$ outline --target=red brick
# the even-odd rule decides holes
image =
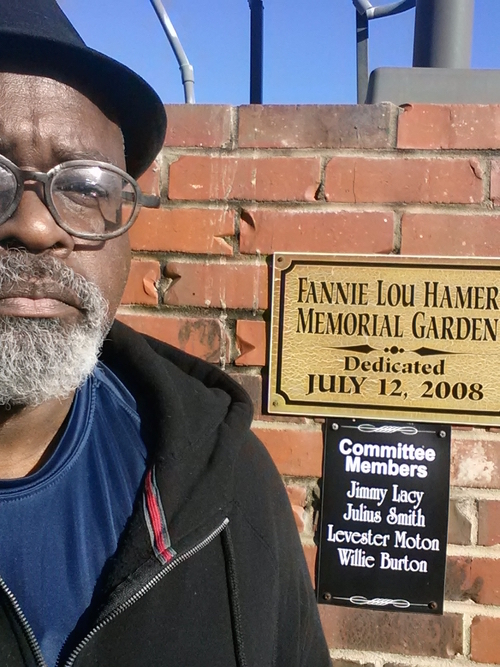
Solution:
[[[287,424],[306,424],[310,423],[309,418],[307,417],[298,416],[280,415],[279,418],[280,423]],[[272,423],[276,421],[276,415],[267,413],[267,404],[264,404],[263,408],[263,412],[259,418],[264,422],[270,422]],[[316,423],[324,423],[324,419],[315,418],[314,421]]]
[[[476,662],[495,664],[500,664],[500,618],[494,618],[477,616],[472,620],[471,627],[471,659]]]
[[[379,651],[407,655],[439,657],[450,659],[462,653],[462,617],[457,614],[447,614],[443,616],[432,616],[423,614],[397,613],[378,610],[356,609],[326,605],[320,605],[320,615],[328,644],[331,648],[340,649]]]
[[[316,559],[318,552],[318,548],[307,545],[303,545],[302,547],[304,550],[304,555],[306,558],[307,568],[311,577],[312,585],[315,586],[316,584]]]
[[[471,600],[476,603],[486,605],[500,605],[500,560],[484,558],[448,557],[447,574],[446,598],[452,600]]]
[[[404,213],[402,220],[401,254],[468,256],[498,256],[500,252],[500,215],[483,215],[479,214],[465,215],[450,213]]]
[[[362,202],[375,203],[387,202],[428,203],[474,203],[483,201],[483,176],[480,164],[476,158],[413,158],[400,157],[388,158],[356,157],[336,157],[331,159],[326,168],[325,185],[325,193],[328,201],[358,203]]]
[[[398,110],[394,105],[388,104],[373,105],[253,105],[239,107],[239,147],[282,148],[387,148],[394,145],[393,137]]]
[[[164,296],[164,303],[168,305],[179,305],[221,308],[243,308],[255,310],[267,308],[268,302],[268,266],[253,264],[177,262],[172,261],[167,264],[165,275],[174,280]]]
[[[315,570],[317,554],[318,549],[315,546],[303,545],[303,550],[313,586],[315,586]]]
[[[231,141],[231,107],[220,105],[191,105],[181,104],[177,105],[166,105],[168,123],[164,146],[187,147],[206,147],[215,148],[228,146]]]
[[[494,546],[500,544],[500,501],[496,500],[479,500],[478,505],[478,544],[485,546]]]
[[[219,363],[224,350],[228,348],[227,337],[223,346],[221,343],[226,336],[218,319],[202,318],[182,318],[154,315],[134,314],[119,312],[117,319],[140,332],[161,340],[211,363]]]
[[[404,105],[402,112],[399,117],[397,148],[413,149],[500,149],[500,105],[437,105]]]
[[[291,483],[286,485],[286,490],[290,500],[291,504],[304,508],[306,507],[307,490],[305,487],[295,484]]]
[[[229,368],[227,373],[243,387],[248,394],[252,402],[254,410],[254,417],[260,417],[261,413],[262,397],[262,379],[260,375],[251,375],[247,373],[237,372]]]
[[[235,365],[246,366],[265,366],[266,362],[266,345],[267,339],[265,322],[261,321],[243,320],[239,320],[236,324],[236,344],[239,354],[235,361]]]
[[[160,192],[160,167],[158,161],[155,160],[146,171],[138,180],[142,193],[159,196]]]
[[[393,250],[394,221],[392,213],[376,212],[330,211],[308,211],[265,209],[246,209],[242,215],[241,226],[240,249],[242,253],[254,254],[258,252],[268,254],[279,251],[313,252],[388,253]]]
[[[200,156],[183,156],[170,165],[169,180],[169,198],[185,200],[214,200],[301,201],[314,201],[320,181],[320,158],[259,157],[251,158],[218,157]]]
[[[461,510],[459,502],[451,499],[449,509],[448,540],[449,543],[459,545],[469,545],[471,542],[471,523],[470,521]]]
[[[158,305],[158,296],[156,284],[160,279],[161,275],[159,262],[155,261],[132,260],[131,267],[124,293],[122,297],[121,304],[145,304]]]
[[[303,534],[305,526],[305,517],[306,515],[304,509],[296,505],[292,505],[292,513],[293,513],[298,532]]]
[[[496,489],[500,488],[500,442],[480,439],[466,440],[452,438],[451,461],[451,470],[450,475],[451,485],[478,488],[491,488]]]
[[[262,402],[263,398],[262,383],[262,379],[260,375],[255,375],[230,368],[226,372],[233,377],[248,393],[253,404],[254,410],[254,418],[264,421],[274,422],[277,417],[262,413]],[[281,416],[280,419],[284,422],[295,424],[303,424],[307,421],[305,417],[285,417]]]
[[[283,474],[288,475],[321,477],[322,461],[323,437],[320,428],[314,429],[287,428],[285,423],[281,429],[279,422],[274,422],[273,428],[266,424],[255,424],[252,429],[265,445],[279,470]]]
[[[492,201],[494,206],[496,207],[500,206],[500,161],[494,160],[491,163],[490,190],[490,198]]]
[[[290,484],[285,486],[290,502],[296,523],[299,533],[303,533],[305,526],[306,514],[305,510],[306,504],[307,489],[296,484]]]
[[[132,227],[129,234],[132,249],[142,251],[164,251],[232,255],[233,249],[229,242],[223,238],[233,236],[235,232],[234,223],[235,212],[227,209],[142,209],[137,221]]]

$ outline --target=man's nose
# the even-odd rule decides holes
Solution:
[[[17,209],[7,221],[0,225],[0,247],[21,248],[33,253],[42,253],[50,251],[57,256],[61,258],[67,257],[73,249],[75,244],[73,237],[64,230],[57,224],[50,211],[45,203],[41,192],[31,188],[25,190]]]

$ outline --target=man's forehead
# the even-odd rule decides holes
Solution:
[[[109,161],[124,167],[122,134],[116,124],[111,120],[90,100],[77,90],[63,83],[53,79],[31,75],[7,73],[0,72],[0,152],[9,156],[26,151],[34,153],[40,152],[46,157],[49,150],[59,163],[71,159],[93,159]]]

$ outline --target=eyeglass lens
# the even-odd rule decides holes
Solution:
[[[73,165],[61,169],[52,176],[48,194],[60,223],[70,232],[95,235],[112,234],[128,224],[134,211],[137,195],[134,186],[119,174],[102,166]],[[0,218],[14,202],[18,186],[16,175],[5,165],[0,165]]]
[[[99,166],[73,166],[59,170],[53,178],[50,189],[50,193],[55,210],[67,228],[77,233],[89,233],[102,234],[113,233],[128,223],[132,214],[136,196],[133,186],[118,173]]]
[[[14,174],[7,168],[0,164],[0,216],[11,207],[16,196],[17,188],[17,180]]]

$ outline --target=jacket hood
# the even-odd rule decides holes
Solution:
[[[115,372],[136,399],[142,425],[141,433],[150,454],[150,465],[154,465],[160,494],[173,547],[179,551],[215,527],[228,512],[233,498],[233,472],[239,449],[247,438],[252,419],[252,405],[246,392],[233,380],[219,369],[166,344],[135,332],[119,322],[115,322],[105,343],[101,360]]]
[[[150,463],[136,506],[114,556],[107,562],[90,608],[91,625],[84,622],[72,640],[80,651],[78,664],[164,664],[166,657],[173,664],[261,665],[322,666],[330,665],[300,540],[282,481],[263,445],[249,431],[252,409],[245,392],[220,370],[116,323],[103,350],[102,360],[118,375],[136,398],[145,441],[150,453]],[[167,526],[166,549],[157,549],[157,525]],[[153,496],[154,500],[152,513],[147,501]]]

